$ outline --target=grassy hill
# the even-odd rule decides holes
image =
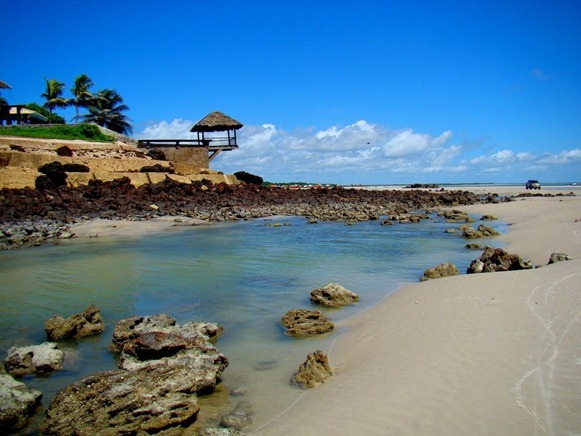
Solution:
[[[79,124],[75,125],[27,126],[7,126],[0,129],[0,136],[14,136],[32,138],[70,140],[81,140],[95,142],[112,142],[116,139],[113,136],[104,134],[97,125],[89,124]]]

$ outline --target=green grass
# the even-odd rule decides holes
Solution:
[[[12,136],[47,139],[76,140],[80,140],[96,142],[111,142],[115,139],[112,136],[103,134],[96,125],[88,124],[81,124],[77,125],[54,125],[50,127],[23,127],[15,126],[8,128],[0,128],[0,136]]]

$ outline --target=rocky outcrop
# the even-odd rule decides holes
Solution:
[[[258,185],[262,185],[263,183],[263,178],[259,176],[242,171],[241,171],[234,173],[234,175],[239,181],[251,184]]]
[[[55,187],[64,186],[66,185],[66,180],[67,176],[65,172],[61,163],[57,161],[53,161],[53,162],[45,164],[38,168],[39,172],[45,175],[45,176]],[[38,177],[43,179],[43,176]]]
[[[90,172],[90,168],[86,165],[82,164],[69,163],[62,165],[62,167],[65,172],[76,173],[86,173]]]
[[[499,248],[486,247],[480,257],[480,258],[473,260],[467,270],[467,274],[487,272],[511,271],[515,270],[532,269],[532,264],[530,260],[525,260],[515,254],[511,254]]]
[[[457,275],[460,273],[457,268],[454,264],[446,262],[439,265],[435,267],[431,268],[425,270],[423,275],[420,279],[420,281],[426,281],[431,279],[435,279],[445,277]]]
[[[332,307],[337,307],[354,304],[359,301],[359,296],[353,292],[336,283],[328,283],[328,284],[320,288],[313,290],[310,295],[310,299],[312,303]]]
[[[468,239],[475,239],[487,237],[492,237],[500,235],[500,233],[494,229],[488,226],[482,224],[476,229],[469,227],[463,227],[462,230],[463,230],[462,237]]]
[[[35,345],[24,347],[13,347],[8,350],[8,354],[5,363],[6,370],[13,376],[21,377],[28,374],[46,374],[63,368],[63,352],[58,349],[56,343],[46,342],[40,345]]]
[[[174,333],[177,331],[187,335],[197,337],[202,336],[211,341],[217,339],[223,332],[223,328],[220,324],[210,323],[186,323],[181,329],[174,318],[166,314],[157,314],[149,316],[136,316],[123,319],[116,324],[113,334],[112,342],[109,348],[112,352],[122,352],[125,345],[145,333],[157,332]]]
[[[166,167],[159,164],[153,164],[155,165],[147,166],[143,166],[140,170],[141,173],[147,172],[160,173],[172,173],[170,174],[176,173],[174,169],[170,167]]]
[[[564,253],[552,253],[551,255],[548,263],[549,265],[555,263],[563,261],[567,261],[572,260],[574,258]]]
[[[51,402],[47,412],[47,418],[41,423],[40,431],[44,434],[149,434],[182,427],[195,421],[199,411],[198,395],[212,392],[229,362],[210,342],[210,336],[216,337],[221,329],[217,324],[188,322],[180,326],[171,316],[161,314],[148,317],[133,317],[122,320],[116,325],[112,349],[121,350],[120,370],[100,373],[75,383],[57,394]]]
[[[66,319],[59,315],[51,318],[46,322],[44,328],[50,341],[55,341],[73,338],[79,338],[98,334],[103,331],[105,326],[98,307],[94,305],[89,305],[82,314],[75,314]]]
[[[318,350],[309,354],[305,362],[301,364],[298,370],[291,378],[291,384],[295,384],[304,389],[311,389],[324,382],[333,375],[329,364],[327,355],[322,350]]]
[[[0,370],[0,430],[9,430],[21,428],[25,426],[39,404],[42,397],[42,393],[36,390],[30,389],[23,383],[15,380],[9,375]]]
[[[79,381],[59,392],[50,403],[46,415],[39,428],[42,434],[51,435],[80,434],[145,434],[155,433],[168,428],[187,424],[195,421],[199,410],[198,400],[189,384],[191,377],[184,379],[187,372],[184,368],[168,367],[145,367],[134,371],[117,370],[98,374]]]
[[[281,318],[281,324],[287,328],[287,334],[294,336],[305,336],[316,335],[326,333],[334,329],[334,325],[321,311],[313,311],[305,309],[291,309]]]
[[[189,178],[181,182],[173,178],[183,177],[164,173],[139,173],[137,168],[130,177],[121,177],[113,181],[91,180],[81,186],[61,186],[56,193],[49,188],[44,191],[29,189],[1,189],[0,195],[0,227],[9,226],[6,236],[0,228],[0,249],[15,248],[24,245],[35,245],[44,237],[41,231],[14,239],[13,234],[23,234],[29,223],[42,221],[70,224],[92,218],[146,220],[160,216],[185,216],[212,222],[221,221],[233,221],[278,215],[304,216],[313,222],[327,221],[356,222],[391,217],[385,222],[393,222],[417,210],[449,206],[453,204],[471,204],[478,201],[478,197],[472,193],[459,191],[447,192],[370,190],[335,187],[297,190],[248,184],[230,185],[223,183],[212,183],[213,175],[199,175],[205,179],[192,182]],[[147,178],[151,182],[136,187],[132,181],[137,176]],[[70,172],[69,178],[77,176]],[[152,210],[151,204],[158,206]]]
[[[459,210],[447,210],[440,212],[440,214],[439,215],[445,218],[447,223],[448,222],[472,222],[473,220],[467,213]]]

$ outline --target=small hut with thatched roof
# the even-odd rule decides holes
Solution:
[[[167,160],[171,162],[177,172],[185,172],[197,169],[208,169],[210,161],[221,152],[238,148],[236,133],[243,125],[238,121],[218,111],[214,111],[195,124],[189,132],[197,132],[197,139],[143,139],[138,141],[138,148],[162,148]],[[225,136],[222,132],[226,132]]]

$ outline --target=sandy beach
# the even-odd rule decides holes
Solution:
[[[346,321],[347,332],[336,341],[328,355],[335,375],[327,383],[305,393],[299,401],[269,423],[252,430],[257,435],[540,435],[581,434],[581,199],[578,188],[564,187],[551,193],[576,191],[576,197],[526,198],[507,203],[468,206],[462,209],[475,214],[491,214],[510,224],[509,231],[498,239],[507,251],[518,254],[538,265],[546,265],[552,252],[561,252],[574,256],[574,260],[524,271],[455,276],[406,286],[371,309]],[[495,188],[499,194],[524,192],[523,188]]]
[[[470,205],[459,208],[475,215],[490,214],[509,224],[507,233],[498,238],[498,244],[541,267],[533,270],[457,276],[405,286],[372,308],[344,322],[340,327],[346,331],[327,351],[335,375],[327,383],[304,393],[298,401],[268,423],[256,423],[247,429],[247,433],[265,435],[500,435],[538,435],[581,434],[581,190],[578,186],[547,187],[533,193],[568,194],[573,191],[576,196],[524,197],[507,203]],[[197,220],[163,217],[148,221],[94,220],[75,226],[73,230],[78,237],[138,237],[161,231],[175,231],[181,227],[202,224]],[[528,191],[516,186],[461,186],[453,189],[469,190],[478,194],[516,195]],[[546,266],[550,255],[557,252],[570,254],[575,260]]]

